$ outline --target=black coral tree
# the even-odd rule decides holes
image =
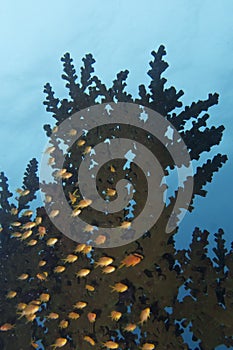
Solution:
[[[0,292],[1,300],[0,326],[7,323],[15,325],[10,331],[0,332],[0,348],[9,350],[28,349],[32,340],[36,342],[40,339],[46,350],[58,338],[66,338],[68,342],[63,349],[88,349],[92,347],[85,337],[91,338],[97,349],[101,349],[103,343],[111,340],[118,344],[119,349],[137,349],[145,343],[153,343],[156,349],[191,349],[183,338],[184,329],[189,329],[193,335],[193,340],[198,340],[197,349],[213,349],[222,343],[228,347],[233,346],[232,306],[233,302],[233,250],[226,250],[222,229],[215,234],[214,259],[210,258],[207,253],[209,232],[195,228],[190,246],[186,249],[176,250],[174,244],[175,231],[165,235],[166,223],[177,193],[173,196],[155,226],[137,241],[122,247],[103,249],[91,249],[91,256],[76,252],[77,244],[66,237],[52,224],[43,207],[37,209],[36,218],[31,219],[23,214],[23,210],[27,210],[39,187],[37,171],[37,163],[34,158],[28,165],[17,199],[17,204],[11,202],[12,194],[9,190],[6,175],[0,173],[1,227],[1,263],[0,274],[1,288]],[[138,87],[138,97],[134,98],[126,91],[128,70],[119,72],[109,89],[94,73],[94,57],[90,54],[84,56],[79,78],[69,53],[62,57],[65,85],[68,90],[69,98],[58,99],[50,84],[45,85],[44,90],[46,97],[44,104],[55,120],[55,126],[44,125],[48,137],[52,135],[54,127],[58,127],[61,123],[75,112],[96,104],[107,102],[129,102],[148,107],[158,112],[173,124],[186,143],[192,160],[200,160],[200,155],[221,142],[224,126],[207,126],[209,108],[218,103],[218,94],[209,94],[207,100],[200,100],[182,108],[181,96],[185,93],[172,87],[166,88],[167,80],[162,76],[169,64],[163,59],[166,53],[164,46],[160,46],[157,52],[153,51],[148,74],[151,80],[148,88],[143,84]],[[227,160],[226,155],[218,154],[195,169],[193,199],[196,195],[206,196],[205,184],[212,181],[213,174],[218,171]],[[119,267],[123,259],[132,253],[142,257],[140,263],[132,268],[125,267],[105,275],[100,268],[93,268],[93,262],[104,256],[112,257],[114,267]],[[19,318],[19,303],[27,304],[40,300],[42,293],[50,295],[49,301],[41,303],[35,319]],[[29,221],[36,222],[29,239],[22,239],[23,231],[19,228]],[[67,197],[76,189],[76,177],[66,180],[64,191]],[[166,174],[175,166],[166,154],[160,158]],[[128,287],[124,293],[111,293],[110,286],[114,286],[116,282],[121,282]],[[77,170],[77,155],[72,153],[69,157],[68,169]],[[90,269],[90,274],[85,278],[76,278],[75,275],[79,269]],[[140,323],[140,315],[145,309],[150,311],[150,318]],[[71,263],[63,262],[71,253],[78,256],[77,262]],[[88,305],[83,309],[74,309],[74,304],[84,300]],[[112,310],[122,314],[117,322],[110,318]],[[94,313],[97,319],[93,324],[88,321],[87,313]],[[58,238],[58,242],[53,247],[47,244],[49,238]],[[136,332],[127,332],[127,324],[135,324]],[[12,299],[6,298],[8,291],[16,291],[16,296]],[[59,266],[65,267],[63,273],[54,273]],[[61,320],[68,320],[68,327],[61,327]],[[26,280],[18,279],[23,273],[29,276]],[[107,176],[102,172],[102,182],[106,184]],[[52,319],[51,313],[59,314],[58,319]],[[36,240],[36,245],[28,245],[29,240]],[[191,121],[193,126],[187,130],[186,125]],[[193,200],[188,210],[193,210],[194,205]],[[39,227],[44,227],[46,234],[37,235],[44,230]],[[179,292],[185,290],[181,298]],[[116,138],[120,135],[116,130]],[[54,136],[54,144],[58,142]],[[17,228],[17,221],[21,226]]]

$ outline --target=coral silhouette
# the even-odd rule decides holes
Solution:
[[[209,232],[195,228],[190,247],[177,251],[174,246],[175,230],[169,234],[165,233],[165,228],[175,202],[177,191],[173,195],[156,224],[138,240],[121,247],[109,248],[94,248],[87,244],[78,244],[63,235],[53,224],[43,206],[36,209],[36,213],[30,212],[30,202],[35,199],[39,186],[36,160],[32,159],[27,167],[21,188],[17,190],[16,199],[12,200],[13,194],[9,191],[7,179],[4,173],[0,174],[1,259],[0,272],[1,289],[0,336],[0,348],[6,350],[26,349],[43,347],[47,350],[53,344],[54,348],[75,349],[99,349],[103,347],[111,349],[191,349],[182,336],[188,328],[193,334],[193,340],[199,340],[199,349],[212,349],[221,344],[233,346],[232,306],[233,302],[233,258],[232,249],[227,251],[221,228],[215,235],[214,259],[210,258],[207,254]],[[44,86],[46,110],[51,113],[56,122],[54,126],[44,125],[45,133],[52,138],[55,149],[51,156],[51,166],[56,170],[56,158],[63,154],[56,136],[56,130],[63,121],[76,112],[93,105],[108,102],[132,102],[151,108],[169,120],[179,132],[187,145],[192,160],[199,160],[201,153],[210,151],[211,147],[220,143],[224,126],[207,128],[208,109],[218,103],[218,94],[209,94],[207,100],[194,102],[180,111],[182,103],[179,99],[184,93],[172,87],[165,88],[166,80],[162,75],[169,65],[164,60],[165,48],[161,45],[157,52],[153,51],[148,74],[152,78],[148,89],[143,85],[139,85],[139,98],[134,98],[125,91],[128,70],[119,72],[109,89],[94,73],[94,58],[90,53],[84,57],[79,82],[71,56],[67,52],[62,59],[64,70],[63,78],[69,93],[69,99],[58,99],[49,83]],[[195,169],[192,201],[196,195],[206,196],[205,185],[227,160],[225,155],[218,154]],[[122,160],[117,159],[113,166],[120,171],[111,171],[111,164],[107,163],[100,172],[98,187],[99,193],[126,175],[122,168]],[[129,172],[137,192],[135,199],[135,216],[144,205],[142,184],[146,181],[139,169],[133,163]],[[64,192],[73,209],[80,199],[76,175],[64,179]],[[66,171],[76,174],[82,159],[82,148],[66,157]],[[109,131],[102,127],[85,137],[86,145],[95,144],[101,137],[106,139]],[[166,175],[175,165],[167,152],[161,152],[160,161]],[[130,134],[126,125],[120,129],[114,129],[115,138]],[[145,145],[155,152],[160,145],[153,139]],[[86,219],[90,218],[91,208],[86,207],[81,215]],[[112,218],[111,225],[124,218],[126,213],[122,211],[117,218]],[[131,135],[142,142],[146,139],[143,134],[139,135],[130,130]],[[57,201],[55,183],[54,192],[47,202]],[[191,120],[193,126],[187,130],[186,123]],[[89,225],[95,225],[93,215]],[[42,185],[42,189],[46,194],[46,185]],[[189,207],[190,212],[193,208],[193,200]]]

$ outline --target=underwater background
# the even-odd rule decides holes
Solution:
[[[96,61],[95,66],[95,74],[109,87],[118,72],[127,69],[129,73],[126,91],[135,97],[138,95],[138,86],[142,84],[149,85],[150,79],[146,73],[150,69],[151,51],[156,50],[164,44],[166,52],[165,59],[169,66],[165,73],[168,84],[184,91],[184,95],[180,99],[185,107],[195,101],[207,99],[209,93],[219,93],[219,103],[210,108],[211,118],[206,125],[225,126],[221,143],[212,147],[209,152],[203,152],[197,164],[201,164],[218,153],[226,154],[228,159],[221,169],[205,187],[208,192],[205,198],[195,196],[193,212],[187,214],[179,226],[179,231],[175,238],[176,249],[186,249],[192,240],[192,233],[195,227],[210,231],[208,250],[209,256],[213,256],[214,234],[222,227],[227,248],[230,249],[232,238],[232,195],[233,143],[232,108],[233,90],[231,81],[233,70],[233,24],[232,20],[233,2],[227,0],[214,2],[206,0],[193,2],[185,1],[106,1],[98,2],[94,1],[55,1],[35,3],[28,1],[2,2],[0,13],[1,43],[0,70],[1,83],[0,106],[0,168],[7,176],[11,191],[15,192],[16,188],[20,187],[25,169],[30,159],[35,158],[40,162],[47,140],[43,125],[48,124],[53,125],[51,115],[45,111],[43,90],[46,83],[50,82],[58,97],[65,98],[68,94],[60,77],[62,72],[62,63],[60,59],[66,52],[70,53],[77,71],[82,64],[82,58],[87,54],[91,53]],[[34,209],[42,203],[39,194],[31,207]],[[183,336],[192,349],[191,336],[187,333]],[[227,347],[219,345],[216,349],[224,349]]]

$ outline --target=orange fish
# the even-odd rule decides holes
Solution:
[[[145,309],[141,311],[139,324],[142,324],[147,321],[150,317],[150,308],[149,307],[145,308]]]
[[[140,263],[143,258],[143,256],[139,254],[135,253],[133,254],[131,254],[126,257],[121,261],[121,265],[118,267],[121,268],[124,266],[128,267],[132,267]]]
[[[92,312],[89,312],[87,315],[87,317],[90,323],[94,323],[96,320],[96,314]]]
[[[12,329],[16,326],[9,323],[6,323],[0,326],[0,331],[7,331]]]

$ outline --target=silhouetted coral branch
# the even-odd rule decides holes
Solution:
[[[218,155],[214,156],[212,160],[208,159],[206,163],[205,163],[200,167],[198,167],[195,175],[194,176],[194,184],[193,195],[197,194],[201,196],[206,196],[207,191],[202,189],[206,184],[207,182],[211,182],[214,172],[218,172],[218,171],[227,160],[227,156],[226,155],[216,154]]]
[[[167,80],[161,77],[162,73],[168,68],[168,63],[162,59],[166,52],[164,46],[161,45],[159,48],[157,53],[154,51],[151,53],[155,60],[150,62],[151,69],[148,71],[148,75],[152,78],[152,80],[149,86],[151,93],[150,99],[153,101],[150,103],[150,107],[165,116],[176,107],[181,107],[183,102],[178,101],[180,97],[185,93],[181,90],[177,93],[175,88],[171,87],[167,89],[163,89]]]
[[[39,179],[37,175],[38,167],[38,163],[37,161],[34,157],[29,163],[24,174],[23,183],[23,187],[22,185],[23,190],[27,190],[30,192],[26,195],[22,196],[19,197],[18,202],[18,207],[19,211],[25,208],[28,208],[28,203],[35,199],[36,199],[36,193],[39,189]]]
[[[126,93],[124,90],[127,85],[127,84],[123,82],[127,79],[129,72],[128,70],[124,70],[126,71],[121,71],[121,72],[117,74],[117,79],[114,80],[112,88],[110,89],[110,93],[114,101],[114,97],[118,102],[132,102],[132,97],[131,95]]]
[[[11,206],[10,207],[9,200],[7,200],[13,196],[13,195],[9,190],[8,180],[3,171],[2,173],[1,171],[0,176],[0,189],[1,187],[0,194],[0,201],[1,209],[5,212],[9,211]]]
[[[197,118],[200,114],[201,112],[206,111],[212,106],[218,103],[218,99],[219,95],[216,93],[208,95],[208,99],[203,101],[201,100],[192,103],[191,106],[186,106],[184,110],[185,111],[183,111],[177,115],[174,112],[171,117],[170,115],[167,119],[173,124],[176,129],[180,131],[184,129],[185,123],[189,120],[193,118]]]
[[[84,67],[81,67],[81,80],[82,90],[84,93],[87,88],[92,82],[91,75],[94,71],[94,69],[92,66],[95,62],[95,60],[92,55],[93,54],[87,54],[82,60],[84,63]]]
[[[225,241],[223,237],[224,233],[222,229],[219,229],[218,233],[216,233],[214,234],[215,238],[215,241],[217,246],[213,248],[213,252],[215,253],[216,257],[213,258],[213,260],[217,265],[216,269],[219,273],[221,270],[224,274],[225,262],[225,258],[227,251],[227,250],[225,247]]]
[[[54,117],[57,119],[59,119],[55,117],[58,115],[59,109],[58,110],[59,99],[54,97],[55,92],[52,89],[51,85],[48,82],[44,87],[44,92],[47,96],[46,97],[46,101],[43,102],[44,105],[46,105],[46,111],[51,112],[53,113],[53,117]]]
[[[205,128],[204,132],[199,130],[199,128],[204,125],[202,125],[198,123],[193,123],[193,127],[189,130],[182,134],[182,138],[186,145],[190,151],[190,158],[198,160],[200,156],[201,153],[205,151],[210,151],[211,147],[216,145],[220,143],[222,136],[224,128],[222,125],[217,128],[213,127],[209,128]]]

